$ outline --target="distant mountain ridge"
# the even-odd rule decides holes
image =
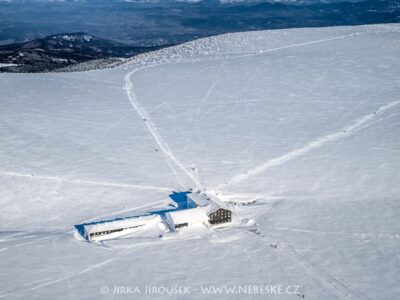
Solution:
[[[76,33],[65,33],[53,35],[47,37],[26,42],[0,46],[0,71],[7,72],[37,72],[50,71],[75,64],[98,59],[105,59],[110,58],[114,59],[133,56],[137,54],[161,48],[162,47],[143,47],[131,46],[105,39],[99,38],[80,32]]]
[[[400,22],[400,0],[335,1],[303,0],[296,1],[282,0],[274,1],[254,0],[236,2],[236,0],[205,0],[194,2],[171,0],[148,1],[144,2],[134,0],[130,2],[115,0],[48,2],[42,2],[35,0],[13,0],[6,2],[0,0],[0,45],[23,42],[65,32],[85,32],[98,37],[136,46],[152,46],[183,43],[198,38],[230,32],[291,28],[393,23]]]
[[[117,0],[42,2],[47,0],[11,0],[7,2],[0,0],[0,46],[0,62],[0,72],[37,72],[73,69],[77,66],[84,64],[86,68],[98,68],[113,66],[120,61],[122,57],[128,57],[170,45],[180,44],[201,38],[225,33],[271,29],[393,23],[400,23],[400,0],[327,1],[313,0],[296,1],[286,0],[269,1],[259,0],[203,0],[199,1],[157,0],[142,1],[134,0]]]
[[[143,3],[149,3],[172,2],[177,2],[196,3],[200,2],[219,3],[259,3],[263,2],[276,3],[288,3],[293,4],[300,3],[318,3],[341,2],[359,2],[364,0],[303,0],[110,0],[105,1],[112,2],[120,2]],[[54,3],[61,2],[86,2],[86,0],[0,0],[0,2],[17,3],[26,2],[24,3],[33,2],[49,2]]]

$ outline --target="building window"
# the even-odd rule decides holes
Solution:
[[[187,227],[188,225],[187,221],[186,223],[175,224],[175,229],[182,228],[183,227]]]
[[[209,221],[211,225],[221,224],[224,223],[231,222],[232,220],[232,212],[229,210],[221,208],[214,212],[209,215]]]
[[[107,235],[112,233],[119,232],[126,230],[135,228],[144,226],[146,224],[143,224],[134,226],[131,227],[121,228],[110,230],[103,231],[99,232],[94,232],[89,234],[90,237],[93,237]]]

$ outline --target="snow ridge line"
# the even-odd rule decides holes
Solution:
[[[75,184],[83,184],[92,185],[109,186],[126,188],[143,189],[148,190],[167,191],[169,192],[173,190],[172,188],[164,187],[150,186],[142,185],[122,184],[124,183],[103,182],[86,180],[74,179],[67,179],[55,176],[46,176],[30,174],[11,172],[0,172],[0,176],[19,177],[24,178],[28,178],[33,180],[35,179],[48,180],[57,181],[57,185],[55,191],[56,192],[58,188],[63,182]]]
[[[324,144],[332,142],[351,135],[353,133],[369,126],[372,124],[371,120],[375,118],[376,116],[397,105],[400,104],[400,100],[395,102],[390,102],[390,103],[380,107],[376,112],[369,114],[357,120],[352,124],[344,128],[339,131],[328,134],[315,140],[310,142],[304,146],[300,148],[291,151],[283,155],[269,160],[265,163],[238,175],[237,175],[227,182],[218,186],[217,189],[226,186],[232,185],[243,181],[251,177],[261,173],[270,168],[278,166],[283,164],[307,153],[324,145]]]
[[[128,98],[132,106],[144,122],[148,130],[152,136],[154,140],[161,150],[165,155],[168,162],[168,158],[172,162],[188,176],[194,184],[196,188],[201,190],[202,186],[200,182],[190,171],[186,169],[183,165],[175,156],[170,149],[167,143],[163,140],[152,121],[150,119],[146,111],[141,107],[139,103],[136,95],[133,89],[133,85],[130,79],[132,75],[141,70],[152,67],[158,66],[159,64],[138,68],[130,72],[125,75],[125,87]],[[173,172],[179,181],[180,180],[177,174],[177,170],[173,166],[169,164]]]
[[[174,63],[200,62],[205,61],[209,61],[211,57],[211,59],[216,58],[216,56],[227,55],[234,55],[227,57],[220,57],[216,59],[221,60],[226,60],[256,56],[265,53],[277,51],[292,48],[332,41],[334,40],[343,39],[350,37],[360,35],[365,33],[363,32],[353,32],[348,34],[321,39],[311,41],[292,44],[287,45],[274,48],[262,49],[258,50],[254,50],[239,52],[224,52],[209,54],[202,56],[205,58],[195,59],[192,56],[191,59],[186,59],[183,57],[179,59],[166,61],[160,63],[156,63],[146,66],[140,68],[138,69],[143,69],[149,67],[167,64]],[[137,56],[134,60],[130,60],[121,65],[126,67],[138,63],[137,58],[143,58],[142,63],[148,59],[150,60],[152,57],[151,55],[160,51],[164,53],[165,49],[161,50],[143,54],[146,56]],[[186,44],[191,42],[188,42],[181,45],[178,45],[178,47]]]
[[[325,42],[331,41],[339,39],[342,39],[360,34],[360,33],[355,32],[357,33],[352,33],[345,35],[337,36],[329,38],[322,39],[306,42],[293,44],[285,46],[270,49],[262,50],[261,50],[254,55],[260,54],[277,51],[295,47],[299,47],[307,45],[315,44]]]

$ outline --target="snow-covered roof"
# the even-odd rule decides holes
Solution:
[[[151,223],[155,223],[162,222],[161,216],[157,215],[151,215],[149,216],[145,216],[129,218],[118,220],[101,222],[101,223],[88,224],[84,224],[85,229],[88,234],[95,232],[111,230],[123,228],[130,228],[143,225],[143,226]]]
[[[194,192],[193,192],[187,195],[187,198],[188,202],[191,202],[195,205],[193,206],[198,206],[202,207],[206,206],[210,204],[210,197],[206,194],[202,192],[198,191]]]
[[[222,201],[218,198],[212,195],[210,195],[209,194],[210,204],[208,208],[208,214],[213,212],[221,208],[233,211],[233,208],[227,203]]]
[[[207,209],[208,208],[198,207],[197,208],[193,208],[189,209],[174,211],[170,212],[169,215],[170,218],[175,225],[178,224],[188,223],[189,224],[201,223],[207,220],[208,220]]]

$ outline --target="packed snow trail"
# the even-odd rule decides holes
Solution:
[[[19,247],[36,243],[40,241],[49,239],[54,237],[58,235],[53,233],[51,235],[40,238],[30,241],[27,242],[14,245],[7,246],[2,248],[0,248],[0,252],[4,251],[18,247]]]
[[[179,178],[177,170],[169,163],[169,159],[173,163],[189,177],[197,189],[202,190],[202,186],[200,182],[190,171],[186,169],[183,165],[175,156],[170,149],[167,143],[161,137],[152,121],[150,119],[145,110],[141,107],[139,103],[136,95],[133,89],[133,85],[130,79],[132,75],[141,70],[159,65],[150,65],[140,68],[138,68],[126,74],[125,79],[125,87],[128,98],[132,106],[143,120],[148,130],[152,136],[154,140],[159,147],[161,151],[165,154],[168,163],[172,171],[184,187],[187,188],[181,181]]]
[[[298,253],[294,248],[287,244],[282,242],[278,242],[274,240],[270,240],[267,236],[257,228],[249,231],[262,239],[265,239],[274,251],[287,261],[292,261],[296,264],[320,285],[327,290],[339,300],[347,299],[348,300],[353,300],[357,299],[362,300],[366,300],[370,299],[363,294],[352,288],[337,277],[329,272],[319,267]]]
[[[313,230],[298,228],[277,227],[275,226],[267,226],[268,230],[290,232],[302,233],[319,235],[324,236],[332,235],[335,236],[343,236],[351,238],[366,239],[370,240],[375,239],[381,240],[382,239],[387,239],[391,240],[400,239],[400,234],[388,233],[363,232],[363,233],[347,231],[327,231]]]
[[[62,182],[69,183],[87,185],[91,185],[108,186],[124,188],[143,189],[147,190],[166,191],[170,192],[174,190],[173,188],[165,187],[150,186],[142,185],[136,185],[120,183],[106,182],[86,180],[74,179],[68,179],[56,176],[47,176],[30,174],[13,172],[0,172],[0,176],[28,178],[32,180],[40,179],[41,180],[47,180],[56,181],[57,183],[55,190],[56,193]]]
[[[390,102],[390,103],[380,107],[377,111],[360,118],[351,125],[344,128],[337,132],[331,133],[325,136],[312,141],[300,148],[291,151],[281,156],[269,160],[265,163],[236,176],[226,183],[219,185],[216,189],[235,184],[243,181],[263,172],[268,169],[274,167],[281,165],[320,147],[326,144],[340,139],[349,136],[353,133],[364,128],[368,127],[373,124],[372,120],[376,117],[400,103],[400,102]]]
[[[332,274],[320,268],[300,255],[297,251],[288,245],[283,243],[278,243],[276,250],[279,254],[285,258],[289,258],[299,265],[302,269],[322,286],[328,290],[340,300],[345,299],[368,299],[364,295],[353,289],[341,280]]]

